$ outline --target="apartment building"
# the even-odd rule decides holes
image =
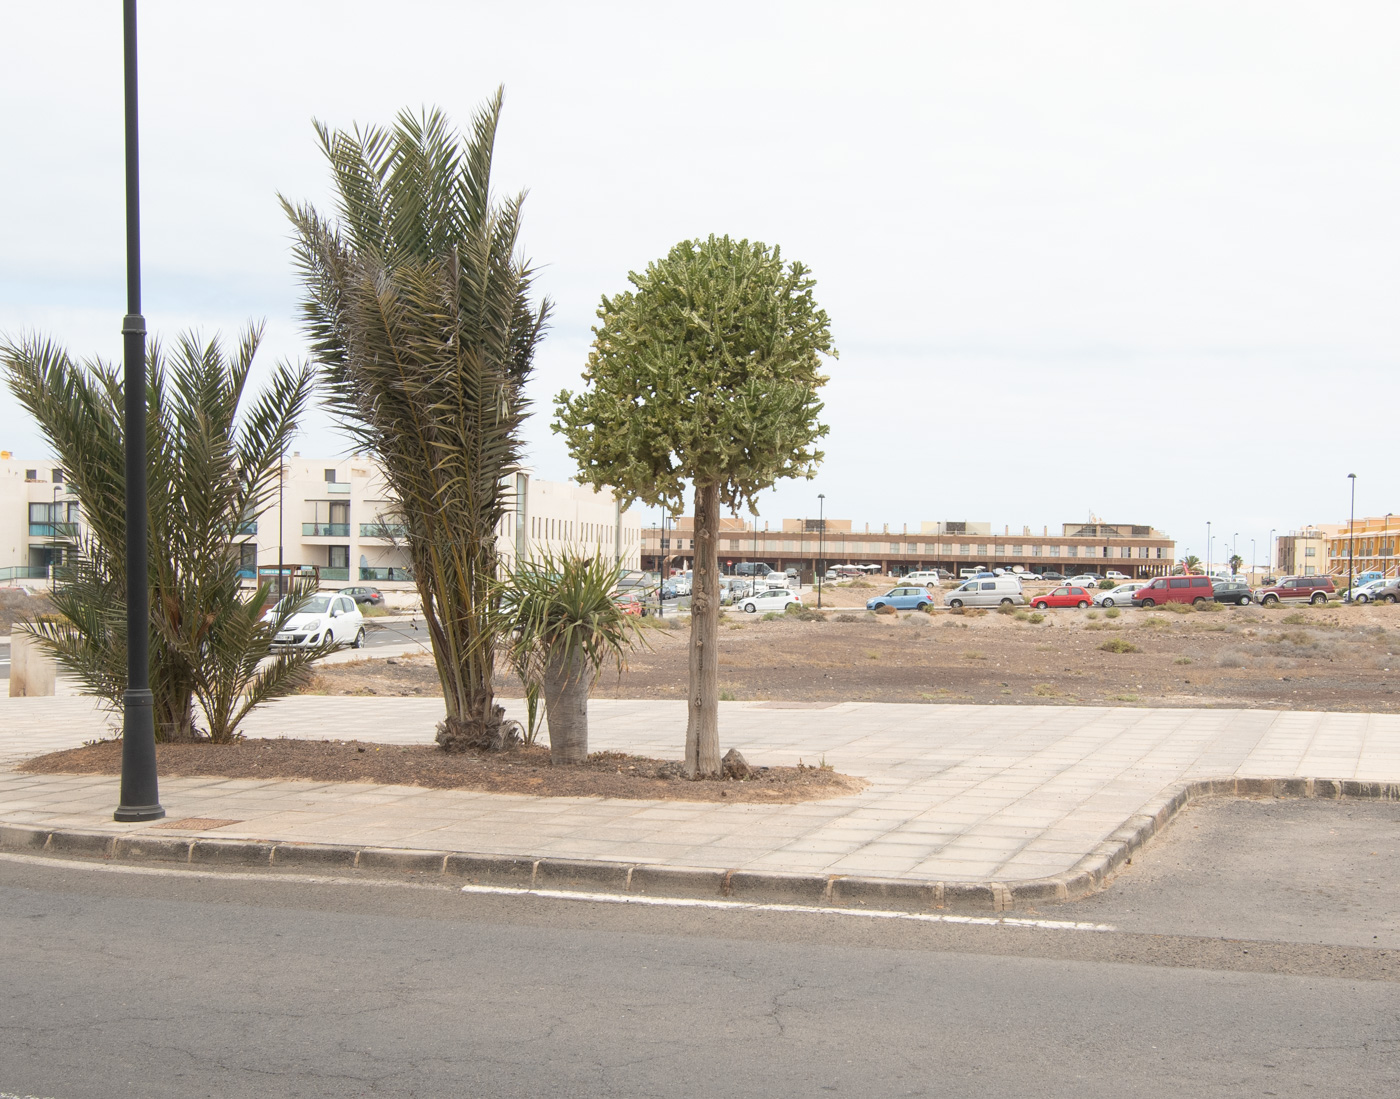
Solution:
[[[719,538],[719,562],[726,571],[744,561],[762,561],[782,570],[794,566],[810,577],[819,564],[825,569],[840,564],[873,564],[892,576],[934,568],[950,571],[979,566],[1008,568],[1018,565],[1031,572],[1119,571],[1131,577],[1157,576],[1169,572],[1175,561],[1175,540],[1147,524],[1065,523],[1055,536],[1044,526],[1039,536],[1023,525],[1013,535],[1008,524],[998,535],[990,522],[956,521],[922,522],[917,530],[885,524],[873,531],[868,524],[857,530],[849,519],[783,519],[778,529],[737,517],[722,520]],[[642,530],[641,563],[646,570],[689,568],[693,560],[693,518],[677,516],[664,532],[655,524]]]
[[[1277,572],[1279,576],[1297,576],[1326,574],[1333,571],[1329,559],[1330,547],[1339,528],[1325,525],[1321,526],[1307,526],[1278,535],[1274,553]]]
[[[269,509],[242,526],[232,549],[240,562],[240,575],[251,584],[259,574],[275,575],[278,567],[315,573],[324,584],[369,583],[387,590],[405,590],[414,586],[404,526],[379,466],[366,457],[313,458],[294,453],[282,465]],[[547,552],[558,554],[600,552],[632,569],[639,568],[641,541],[640,512],[622,510],[612,493],[577,484],[538,480],[527,469],[512,474],[516,502],[498,527],[498,551],[506,562]],[[55,462],[0,459],[0,582],[45,579],[83,530],[80,509],[61,470]]]
[[[1335,576],[1346,577],[1349,564],[1353,573],[1378,571],[1390,576],[1400,575],[1400,558],[1396,555],[1400,546],[1400,514],[1394,513],[1379,517],[1358,518],[1354,522],[1331,525],[1327,529],[1325,544],[1328,570]]]

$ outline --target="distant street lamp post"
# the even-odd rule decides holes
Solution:
[[[1208,575],[1210,574],[1212,561],[1213,539],[1211,533],[1211,522],[1207,521],[1207,566],[1206,571]]]
[[[817,564],[817,608],[822,609],[822,592],[824,541],[824,494],[819,493],[819,525],[818,529],[819,539],[819,548]]]
[[[1251,557],[1250,582],[1254,582],[1254,577],[1257,567],[1256,540],[1252,538],[1250,543],[1251,545]]]
[[[153,695],[149,680],[149,639],[150,623],[147,538],[145,322],[141,312],[139,191],[137,43],[136,0],[123,0],[127,280],[127,313],[122,323],[124,368],[125,534],[127,662],[127,684],[123,696],[122,758],[119,805],[113,816],[118,821],[146,821],[164,817],[165,811],[159,803],[154,733]]]
[[[1350,495],[1351,497],[1349,523],[1348,568],[1348,581],[1345,599],[1349,603],[1352,598],[1352,592],[1354,569],[1354,503],[1356,475],[1350,472],[1347,476],[1351,483]]]
[[[1393,513],[1386,513],[1385,520],[1385,525],[1382,537],[1382,548],[1384,552],[1381,556],[1393,557],[1393,544],[1390,538],[1389,524]],[[1382,563],[1382,576],[1385,577],[1388,572],[1388,564]]]
[[[1269,536],[1269,547],[1268,545],[1269,560],[1267,571],[1271,574],[1275,571],[1274,552],[1274,536],[1276,532],[1276,528],[1271,528]]]

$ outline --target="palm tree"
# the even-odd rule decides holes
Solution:
[[[1231,570],[1232,574],[1238,574],[1241,570],[1245,561],[1238,553],[1231,556],[1227,562]]]
[[[626,666],[626,654],[638,639],[636,624],[613,597],[623,566],[594,558],[548,555],[521,563],[508,572],[501,588],[501,633],[508,638],[507,652],[513,666],[521,673],[527,692],[543,689],[552,764],[582,763],[588,756],[587,704],[590,691],[607,663],[615,663],[620,673]]]
[[[275,631],[296,606],[291,600],[270,623],[261,620],[266,588],[246,600],[240,594],[234,545],[239,528],[267,508],[275,486],[274,467],[312,393],[310,368],[278,365],[268,386],[247,409],[242,401],[262,331],[250,326],[229,356],[217,338],[201,345],[194,335],[182,335],[168,358],[156,341],[149,346],[147,368],[147,432],[151,614],[151,678],[158,740],[195,736],[195,700],[206,715],[210,739],[227,742],[252,706],[292,689],[315,653],[300,653],[265,662]],[[126,685],[125,487],[121,371],[99,360],[76,363],[56,342],[32,337],[0,345],[7,384],[38,424],[63,466],[87,528],[51,596],[59,615],[27,623],[23,628],[81,681],[86,691],[119,708]]]
[[[1201,562],[1198,556],[1193,555],[1189,555],[1182,560],[1182,565],[1187,573],[1192,573],[1200,570]]]
[[[282,203],[297,232],[296,259],[305,287],[303,317],[333,410],[360,446],[377,457],[402,512],[407,544],[447,707],[437,740],[447,750],[500,747],[512,741],[514,728],[495,701],[492,675],[497,636],[492,632],[497,530],[514,497],[510,476],[522,460],[521,425],[529,409],[523,390],[549,307],[530,303],[532,271],[516,254],[522,195],[495,204],[490,193],[492,151],[502,100],[500,91],[478,114],[466,139],[451,129],[440,111],[400,115],[394,127],[339,132],[316,126],[338,190],[334,222],[307,205]]]

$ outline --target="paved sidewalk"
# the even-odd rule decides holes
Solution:
[[[1400,783],[1400,716],[1272,711],[868,704],[803,707],[788,703],[723,703],[720,710],[723,746],[737,746],[756,765],[825,761],[871,782],[859,795],[787,806],[533,797],[383,786],[270,780],[165,778],[160,791],[171,820],[196,816],[237,821],[207,835],[230,838],[345,844],[682,867],[930,880],[1018,882],[1066,873],[1145,813],[1150,817],[1187,784],[1199,779],[1300,777]],[[22,774],[11,769],[17,759],[108,734],[110,720],[82,698],[0,701],[0,823],[127,833],[151,827],[111,822],[118,791],[116,778]],[[298,696],[258,711],[245,726],[246,734],[428,743],[442,711],[439,699]],[[590,707],[592,748],[676,756],[684,742],[683,702],[595,700]]]

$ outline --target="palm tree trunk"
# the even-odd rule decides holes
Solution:
[[[588,726],[587,707],[590,685],[588,672],[581,652],[576,647],[570,654],[552,653],[545,668],[544,689],[552,765],[585,763],[588,753]]]
[[[694,574],[692,586],[688,713],[686,740],[685,771],[688,777],[717,777],[721,770],[718,729],[718,652],[719,616],[717,538],[719,523],[719,495],[717,485],[697,485],[694,531]]]

